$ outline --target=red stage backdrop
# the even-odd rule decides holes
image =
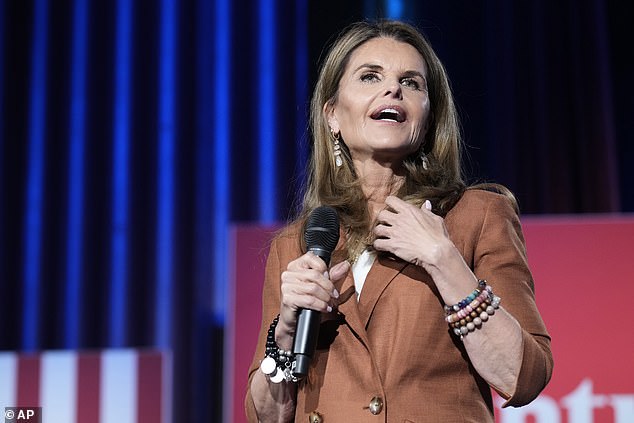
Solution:
[[[496,400],[497,422],[502,423],[634,423],[634,307],[634,216],[590,216],[585,217],[523,218],[523,224],[531,267],[535,280],[538,305],[553,339],[552,345],[555,363],[553,378],[543,393],[530,405],[516,409],[499,409],[500,399]],[[268,242],[274,233],[274,228],[240,226],[233,229],[233,260],[232,306],[226,340],[226,395],[225,422],[246,422],[243,409],[247,371],[255,346],[258,331],[261,305],[260,299]]]

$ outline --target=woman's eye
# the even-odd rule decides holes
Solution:
[[[407,87],[412,88],[417,90],[420,89],[420,85],[419,82],[412,78],[406,78],[401,81],[401,84]]]
[[[366,74],[362,74],[360,79],[364,82],[372,82],[378,80],[378,75],[374,73],[364,73]]]

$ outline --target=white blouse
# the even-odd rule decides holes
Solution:
[[[362,252],[362,253],[357,260],[353,263],[352,268],[356,294],[357,294],[357,300],[358,300],[367,276],[374,261],[376,257],[376,251],[370,251],[367,249]]]

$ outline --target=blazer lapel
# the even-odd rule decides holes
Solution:
[[[346,323],[355,334],[367,345],[368,345],[366,332],[364,324],[360,317],[357,301],[353,275],[351,269],[346,276],[341,286],[337,288],[340,294],[338,301],[338,313],[343,316]]]
[[[338,313],[343,316],[346,323],[356,334],[367,347],[369,345],[366,331],[367,325],[375,305],[381,294],[398,273],[409,264],[390,255],[378,254],[377,258],[373,264],[368,274],[358,302],[357,300],[352,270],[349,270],[343,281],[335,285],[340,295],[337,304]],[[344,260],[347,254],[345,250],[345,233],[342,228],[340,232],[340,238],[332,257],[332,262],[337,263]]]
[[[383,292],[392,281],[409,263],[400,260],[396,260],[393,256],[389,256],[379,253],[366,278],[358,303],[359,316],[363,325],[364,331],[367,326],[373,310],[378,300]]]
[[[357,302],[353,274],[351,269],[342,281],[334,284],[340,295],[337,301],[337,307],[336,312],[343,317],[346,323],[350,328],[362,341],[367,347],[368,343],[364,325],[360,317]],[[347,252],[345,248],[345,242],[346,236],[343,227],[340,231],[340,237],[339,242],[332,256],[332,263],[338,263],[347,259]]]

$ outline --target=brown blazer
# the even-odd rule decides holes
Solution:
[[[351,271],[337,288],[341,292],[338,308],[323,317],[317,349],[308,378],[299,385],[295,422],[308,422],[311,411],[319,413],[324,423],[409,422],[494,422],[491,388],[473,369],[462,343],[449,329],[444,320],[443,302],[430,276],[421,268],[387,256],[379,256],[370,270],[357,303]],[[445,221],[450,237],[478,278],[486,279],[502,301],[501,305],[518,320],[523,329],[523,359],[516,392],[502,395],[509,398],[506,405],[521,406],[535,398],[550,379],[553,364],[548,333],[535,304],[533,281],[527,263],[524,241],[519,220],[508,200],[500,194],[470,189],[447,215]],[[280,308],[280,275],[289,262],[300,256],[300,228],[295,224],[282,232],[272,243],[267,263],[263,293],[263,316],[257,347],[249,373],[249,383],[263,356],[267,329]],[[248,391],[245,408],[250,422],[257,422],[257,417]],[[369,405],[374,397],[383,403],[379,415],[370,414]],[[344,258],[342,239],[332,259],[333,264]]]

